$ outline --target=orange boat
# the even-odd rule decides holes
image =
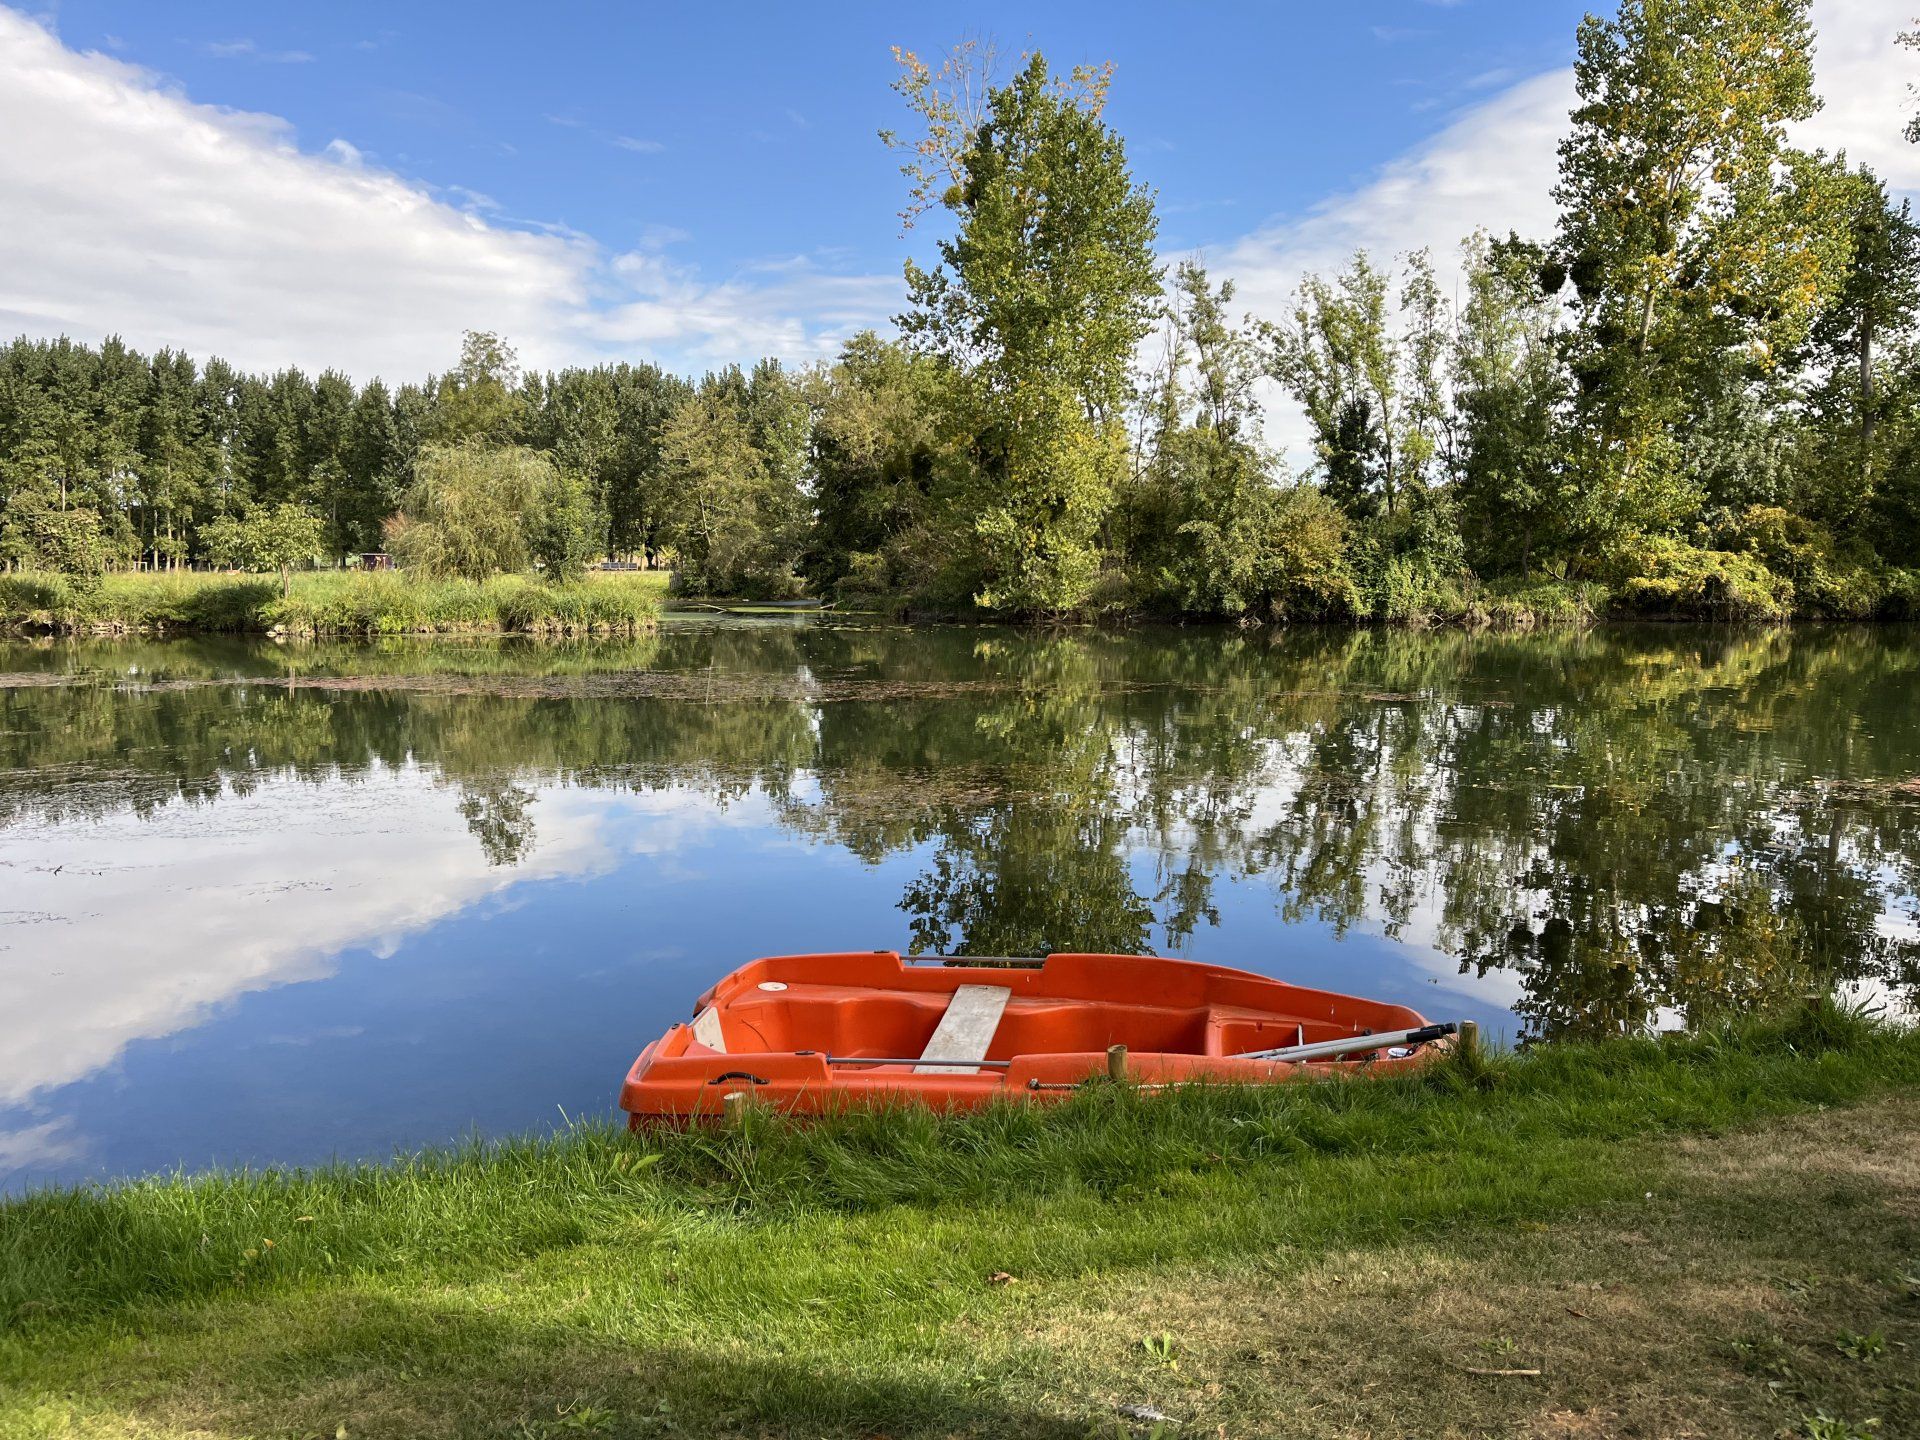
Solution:
[[[691,1023],[675,1025],[641,1052],[626,1078],[620,1101],[633,1126],[719,1116],[731,1098],[750,1094],[782,1110],[812,1114],[866,1102],[914,1099],[939,1109],[969,1108],[1002,1096],[1063,1097],[1091,1078],[1115,1076],[1150,1085],[1198,1081],[1263,1083],[1359,1068],[1398,1069],[1430,1062],[1458,1027],[1432,1024],[1407,1007],[1288,984],[1252,973],[1180,960],[1138,956],[1060,953],[1037,961],[911,960],[882,951],[762,958],[739,968],[700,997]]]

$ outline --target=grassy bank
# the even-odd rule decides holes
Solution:
[[[1912,1345],[1920,1342],[1920,1039],[1821,1010],[1785,1022],[1685,1040],[1565,1047],[1383,1082],[1144,1094],[1101,1087],[1055,1110],[1009,1109],[943,1122],[912,1112],[854,1116],[802,1129],[759,1115],[737,1130],[637,1140],[603,1127],[375,1167],[156,1181],[120,1189],[34,1195],[0,1209],[0,1434],[13,1435],[1033,1435],[1143,1434],[1173,1416],[1182,1434],[1872,1434],[1920,1427]]]
[[[60,575],[31,573],[0,574],[0,628],[18,633],[274,633],[303,636],[361,636],[416,633],[485,633],[568,634],[635,631],[655,624],[666,585],[665,573],[595,573],[580,581],[550,585],[528,576],[501,576],[485,581],[415,579],[399,573],[322,571],[296,574],[286,595],[278,577],[186,572],[109,574],[90,587]]]

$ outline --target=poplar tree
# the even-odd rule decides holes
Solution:
[[[1829,163],[1786,146],[1785,127],[1815,112],[1807,0],[1624,0],[1615,19],[1588,16],[1579,27],[1574,127],[1559,149],[1560,256],[1573,283],[1576,322],[1569,350],[1579,390],[1578,456],[1587,537],[1600,542],[1627,531],[1661,532],[1689,517],[1701,500],[1686,474],[1684,443],[1693,396],[1723,388],[1718,366],[1760,378],[1800,343],[1837,283],[1847,256],[1842,194]]]
[[[954,217],[955,233],[937,243],[942,263],[929,272],[909,261],[906,273],[913,308],[899,323],[911,343],[956,370],[954,422],[966,456],[946,490],[962,580],[984,608],[1028,616],[1069,612],[1088,598],[1100,561],[1099,536],[1128,464],[1124,417],[1131,359],[1153,320],[1162,275],[1153,249],[1157,225],[1151,193],[1133,181],[1121,137],[1102,120],[1112,68],[1080,68],[1057,80],[1039,54],[1027,57],[1009,83],[991,86],[964,49],[938,73],[905,52],[897,88],[926,127],[906,166],[920,210],[936,195]]]

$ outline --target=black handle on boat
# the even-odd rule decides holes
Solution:
[[[757,1085],[766,1085],[770,1083],[768,1079],[754,1075],[749,1072],[736,1070],[725,1072],[709,1081],[709,1086],[716,1086],[735,1080],[745,1080]]]

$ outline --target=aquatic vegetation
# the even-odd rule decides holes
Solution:
[[[315,637],[480,632],[543,634],[631,633],[651,627],[657,619],[667,577],[656,573],[608,573],[553,585],[528,576],[504,575],[485,580],[425,579],[389,572],[308,572],[294,575],[284,595],[280,581],[254,576],[185,572],[113,573],[86,587],[63,575],[30,572],[0,575],[0,628],[32,633],[109,633],[126,632],[263,633]]]

